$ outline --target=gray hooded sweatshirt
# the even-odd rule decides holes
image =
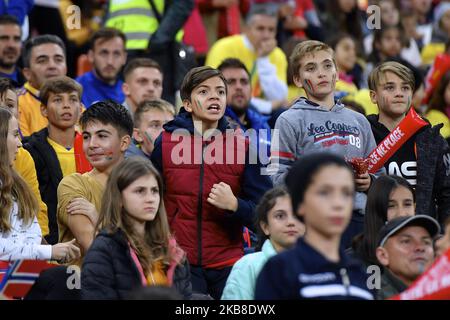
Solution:
[[[376,143],[369,123],[365,116],[347,108],[338,101],[330,110],[304,98],[299,98],[291,108],[280,115],[276,122],[274,133],[272,137],[270,170],[272,180],[275,185],[283,184],[286,173],[293,163],[303,155],[318,152],[330,152],[344,157],[349,160],[356,157],[365,158],[376,148]],[[357,192],[355,196],[354,209],[364,211],[367,197],[365,193]],[[376,176],[383,173],[384,167],[377,172]]]

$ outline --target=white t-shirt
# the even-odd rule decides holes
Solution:
[[[35,216],[32,223],[28,225],[19,217],[18,210],[18,206],[16,202],[14,202],[10,214],[11,231],[5,233],[0,231],[0,260],[5,261],[10,261],[23,259],[38,260],[51,260],[52,246],[50,245],[41,245],[42,237],[41,229]]]

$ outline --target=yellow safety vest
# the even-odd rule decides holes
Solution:
[[[158,29],[159,25],[157,18],[155,16],[148,0],[110,0],[108,14],[108,18],[105,24],[106,27],[111,27],[120,30],[125,34],[127,39],[126,46],[126,50],[143,50],[148,48],[151,35]],[[165,0],[155,0],[155,5],[158,11],[162,14],[164,11]],[[176,41],[181,41],[183,34],[183,30],[179,30],[176,36]]]

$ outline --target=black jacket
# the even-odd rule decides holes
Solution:
[[[295,247],[276,255],[269,259],[258,276],[255,289],[255,300],[283,300],[306,299],[337,300],[373,300],[373,291],[368,289],[367,284],[368,276],[360,262],[347,256],[344,251],[340,249],[340,259],[338,263],[331,262],[302,238],[299,238]]]
[[[55,151],[52,146],[48,143],[47,139],[49,134],[47,128],[45,128],[22,140],[24,148],[28,150],[34,160],[39,184],[39,188],[42,200],[46,203],[48,209],[49,231],[49,235],[45,238],[49,244],[56,244],[58,241],[57,208],[57,188],[63,176],[59,161]]]
[[[428,125],[421,129],[415,136],[415,140],[417,151],[417,184],[415,189],[416,193],[416,212],[419,214],[426,214],[438,219],[441,224],[445,221],[446,217],[450,216],[450,150],[446,141],[440,134],[441,125],[434,126]],[[371,115],[367,117],[371,125],[375,139],[378,145],[389,133],[388,129],[383,124],[379,123],[377,115]]]
[[[110,234],[105,231],[101,231],[95,239],[85,256],[82,268],[81,277],[81,293],[82,299],[96,300],[97,299],[113,300],[126,299],[132,291],[142,287],[141,280],[141,276],[131,256],[128,243],[123,232],[120,231]],[[173,281],[173,286],[180,295],[185,299],[190,299],[192,295],[192,288],[190,280],[190,270],[186,259],[184,259],[183,264],[179,264],[175,269]]]

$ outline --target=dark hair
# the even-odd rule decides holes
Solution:
[[[278,12],[275,6],[271,7],[264,4],[252,4],[249,11],[247,13],[245,19],[245,25],[249,25],[252,19],[255,15],[262,15],[273,18],[278,19]]]
[[[380,54],[377,48],[376,49],[376,44],[379,44],[384,36],[387,32],[393,29],[399,30],[401,45],[404,47],[406,44],[406,42],[404,34],[404,30],[401,24],[397,24],[399,25],[382,25],[380,29],[375,29],[373,35],[372,51],[370,55],[368,57],[368,61],[377,64],[384,61],[381,60]]]
[[[2,14],[4,15],[0,15],[0,25],[17,25],[20,29],[21,27],[21,25],[18,19],[14,16],[6,14]]]
[[[341,100],[345,107],[361,114],[365,116],[366,114],[366,112],[363,106],[359,103],[353,100],[348,99],[348,98],[345,97]]]
[[[258,242],[256,246],[256,251],[260,251],[264,243],[269,237],[265,234],[260,225],[261,222],[268,224],[268,214],[270,210],[274,207],[278,198],[290,195],[285,187],[276,187],[269,190],[263,195],[255,209],[255,224],[258,236]]]
[[[207,66],[192,68],[186,75],[183,80],[180,91],[181,101],[185,101],[186,100],[190,101],[192,91],[203,82],[211,78],[215,77],[219,77],[223,82],[225,86],[225,90],[227,93],[227,84],[226,80],[221,72],[217,69]]]
[[[62,49],[65,57],[66,55],[66,49],[64,43],[58,36],[49,34],[44,34],[46,35],[41,35],[28,39],[25,43],[23,47],[23,51],[22,55],[23,59],[23,66],[29,69],[31,62],[31,52],[34,47],[50,43],[58,45]]]
[[[337,33],[332,35],[327,38],[325,42],[334,50],[336,50],[337,45],[344,39],[350,38],[348,39],[350,39],[356,43],[356,41],[354,37],[350,34],[346,32],[339,32]]]
[[[103,39],[101,40],[104,40],[100,42],[102,42],[110,40],[117,37],[121,38],[123,40],[124,50],[125,48],[126,42],[126,38],[125,34],[121,31],[117,29],[113,28],[105,27],[96,31],[91,37],[89,41],[89,46],[93,51],[97,40]]]
[[[154,60],[149,58],[134,58],[128,62],[124,68],[123,74],[125,81],[129,75],[130,74],[136,69],[141,67],[150,68],[154,68],[160,71],[161,75],[163,72],[161,66]]]
[[[82,113],[80,120],[80,124],[83,129],[87,126],[87,124],[93,121],[98,121],[105,125],[110,124],[117,130],[120,136],[129,135],[131,138],[133,130],[133,122],[130,114],[126,108],[122,105],[111,100],[107,100],[93,103],[87,110]]]
[[[364,218],[364,229],[362,239],[358,244],[354,242],[354,247],[363,260],[372,264],[379,264],[375,254],[377,246],[377,241],[380,229],[384,226],[387,221],[387,214],[389,203],[390,194],[399,187],[404,187],[410,190],[413,195],[414,202],[416,201],[414,189],[405,179],[399,176],[390,175],[388,176],[381,176],[374,181],[368,192],[368,194]]]
[[[431,110],[437,110],[443,112],[445,115],[445,109],[447,106],[445,102],[445,92],[447,87],[450,82],[450,71],[449,69],[442,77],[437,87],[434,91],[431,97],[430,101],[428,105],[428,111]]]
[[[248,70],[242,61],[236,58],[228,58],[224,60],[223,60],[221,64],[216,68],[222,72],[226,69],[241,69],[245,70],[250,79],[251,76]]]
[[[314,153],[309,155],[303,156],[298,160],[294,164],[288,172],[285,182],[291,198],[294,213],[303,223],[303,219],[297,215],[298,206],[303,202],[304,196],[314,177],[323,167],[330,166],[336,166],[348,169],[353,177],[353,169],[342,157],[329,153],[321,152],[319,153]]]
[[[77,92],[79,100],[81,99],[82,93],[82,86],[72,79],[66,76],[60,76],[46,80],[40,91],[40,97],[42,105],[47,105],[50,94],[51,93],[55,94]]]
[[[15,91],[16,89],[11,80],[12,79],[0,77],[0,97],[3,97],[5,93],[9,90]]]
[[[444,225],[443,223],[444,228],[445,228],[450,225],[450,216],[446,216],[448,217],[444,220]]]
[[[347,13],[343,12],[339,4],[339,1],[327,1],[327,9],[328,18],[335,21],[337,29],[347,32],[353,35],[355,39],[359,42],[363,40],[362,20],[362,16],[358,5],[355,0],[355,5],[351,12]]]
[[[450,37],[445,44],[445,52],[448,52],[450,48]]]
[[[288,39],[288,40],[284,42],[282,49],[286,56],[286,57],[290,57],[298,44],[303,41],[306,41],[295,37],[292,37]],[[287,82],[288,86],[293,85],[294,85],[294,81],[293,80],[294,74],[298,74],[298,70],[294,70],[293,65],[292,66],[293,62],[291,59],[288,59],[287,78]]]

